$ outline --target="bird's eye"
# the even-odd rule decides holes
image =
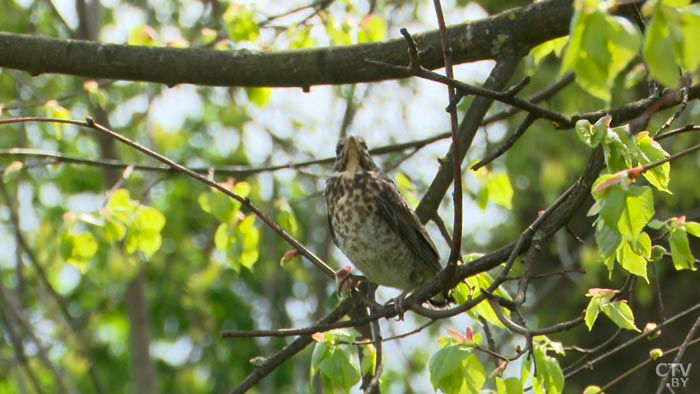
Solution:
[[[368,147],[364,139],[360,138],[359,137],[359,142],[362,148],[367,149]]]

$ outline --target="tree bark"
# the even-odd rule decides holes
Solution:
[[[364,60],[369,59],[397,65],[407,65],[408,61],[406,41],[402,38],[383,42],[337,47],[263,53],[247,51],[222,51],[198,48],[177,48],[118,45],[76,40],[38,37],[11,33],[0,33],[0,67],[24,70],[33,75],[53,73],[117,80],[130,80],[163,83],[170,86],[183,83],[216,86],[308,87],[323,84],[344,84],[410,77],[407,73],[382,68],[366,64]],[[573,10],[571,0],[549,0],[510,10],[488,18],[449,27],[448,33],[455,64],[502,57],[506,54],[523,55],[536,45],[567,34]],[[424,67],[434,70],[443,66],[439,31],[413,35],[421,48],[433,47],[421,60]]]

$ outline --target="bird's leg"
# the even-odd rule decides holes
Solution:
[[[404,314],[406,310],[403,305],[405,297],[407,296],[412,289],[410,288],[405,290],[395,298],[391,299],[388,303],[394,303],[394,309],[397,315],[397,320],[402,321],[404,317]]]

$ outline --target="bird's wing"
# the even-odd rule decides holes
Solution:
[[[331,177],[326,180],[326,188],[324,191],[324,198],[326,202],[328,214],[327,215],[328,227],[330,231],[331,238],[333,242],[336,246],[339,246],[338,240],[335,233],[332,222],[331,217],[331,208],[333,196],[332,195],[337,187],[336,183],[338,181],[337,177]]]
[[[380,183],[380,191],[376,198],[378,214],[389,226],[392,230],[401,236],[401,237],[418,256],[427,263],[435,267],[437,272],[442,269],[439,261],[439,255],[437,250],[424,227],[415,213],[409,206],[398,190],[395,184],[388,177],[382,177]]]

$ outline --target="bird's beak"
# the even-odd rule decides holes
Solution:
[[[346,143],[344,147],[344,155],[346,158],[346,168],[354,172],[359,166],[360,156],[360,148],[359,143],[355,137],[351,136]]]
[[[346,145],[346,149],[353,148],[353,150],[358,150],[359,143],[355,137],[353,136],[349,136]]]
[[[349,157],[353,157],[359,160],[359,156],[360,146],[358,141],[355,137],[351,136],[352,137],[349,137],[347,142],[345,146],[345,151],[347,152],[348,156]]]

